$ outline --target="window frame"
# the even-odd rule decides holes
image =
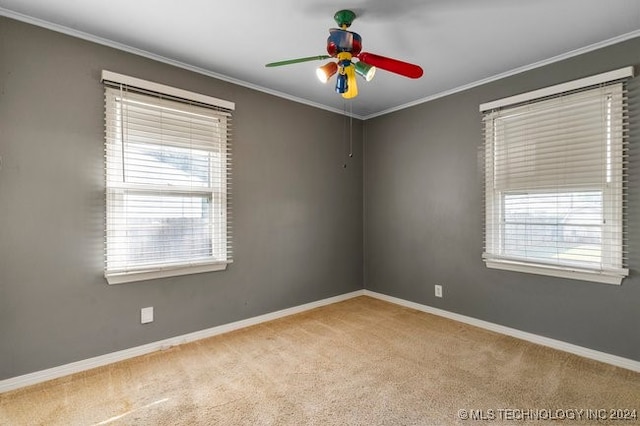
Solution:
[[[620,87],[611,89],[622,91],[622,81],[633,76],[633,66],[553,86],[480,105],[480,110],[483,114],[484,129],[485,177],[485,217],[484,221],[485,245],[483,260],[488,268],[505,270],[619,285],[628,273],[628,269],[624,268],[624,222],[624,174],[625,168],[623,159],[606,159],[611,162],[614,187],[606,183],[602,185],[579,185],[550,189],[521,188],[520,192],[533,193],[575,193],[589,191],[598,191],[602,193],[602,213],[607,225],[601,225],[602,233],[616,231],[617,239],[611,249],[601,252],[602,259],[607,258],[621,267],[595,269],[569,262],[560,265],[543,262],[532,257],[524,258],[510,258],[504,254],[505,214],[505,197],[510,193],[516,193],[513,189],[494,189],[495,165],[494,159],[496,138],[495,111],[516,111],[519,106],[525,104],[536,105],[558,95],[564,95],[598,86],[603,84],[620,82]],[[620,138],[611,142],[619,144],[619,152],[623,152],[624,141]],[[607,145],[608,152],[612,149]]]
[[[216,159],[215,149],[202,151],[206,156],[209,165],[208,182],[201,187],[185,186],[165,184],[120,182],[109,178],[108,171],[111,166],[110,154],[121,135],[116,135],[113,126],[105,125],[105,205],[105,277],[109,284],[116,284],[167,277],[225,270],[228,264],[233,262],[230,244],[230,172],[230,130],[231,112],[235,107],[234,103],[152,82],[103,70],[102,80],[105,84],[105,123],[116,122],[122,127],[122,117],[115,117],[122,109],[122,103],[117,106],[118,96],[124,86],[128,91],[129,101],[134,98],[140,99],[149,106],[164,108],[160,100],[164,97],[169,99],[183,111],[188,110],[187,105],[194,103],[220,111],[214,115],[219,124],[222,137]],[[116,267],[109,267],[109,239],[118,232],[126,232],[126,228],[114,226],[115,208],[124,208],[126,203],[114,203],[111,197],[117,197],[119,193],[123,198],[129,194],[140,196],[151,195],[172,197],[179,196],[196,199],[210,199],[208,217],[205,221],[209,234],[211,255],[181,260],[167,260],[130,266],[125,260],[125,268],[115,262]],[[191,153],[192,148],[181,147],[179,144],[163,141],[162,145],[174,148],[177,152],[183,149]],[[141,148],[152,148],[155,140],[148,143],[140,143]]]

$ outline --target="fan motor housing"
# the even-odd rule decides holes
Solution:
[[[334,57],[339,53],[344,52],[348,52],[352,54],[352,56],[356,56],[362,51],[362,39],[360,35],[354,32],[337,29],[330,29],[330,35],[327,40],[327,51],[330,56]]]

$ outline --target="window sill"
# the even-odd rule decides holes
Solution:
[[[195,265],[178,266],[165,268],[148,269],[137,271],[131,271],[119,273],[105,274],[105,277],[110,285],[162,278],[201,273],[226,270],[228,262],[218,263]]]
[[[563,278],[573,279],[594,282],[616,285],[620,285],[622,281],[628,274],[628,270],[624,268],[621,272],[607,271],[594,271],[574,269],[567,267],[557,267],[549,265],[535,265],[512,261],[494,259],[490,260],[485,259],[487,268],[535,274]]]

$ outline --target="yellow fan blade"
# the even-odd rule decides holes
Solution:
[[[349,66],[345,68],[345,72],[347,79],[348,88],[346,92],[342,94],[343,98],[348,99],[355,98],[358,94],[357,82],[356,77],[355,68],[353,65],[349,65]]]

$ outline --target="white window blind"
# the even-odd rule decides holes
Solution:
[[[577,82],[554,87],[556,94],[546,91],[534,93],[526,100],[515,105],[506,102],[490,103],[495,107],[483,110],[485,149],[485,239],[484,260],[488,267],[617,284],[627,275],[624,237],[626,170],[627,103],[625,85],[618,71],[608,75],[615,80],[609,82],[605,74],[595,86],[592,78],[582,81],[587,87]],[[522,94],[513,100],[523,100]]]
[[[223,269],[232,261],[231,240],[231,140],[232,103],[104,71],[102,76],[105,84],[106,190],[105,276],[110,284]]]

